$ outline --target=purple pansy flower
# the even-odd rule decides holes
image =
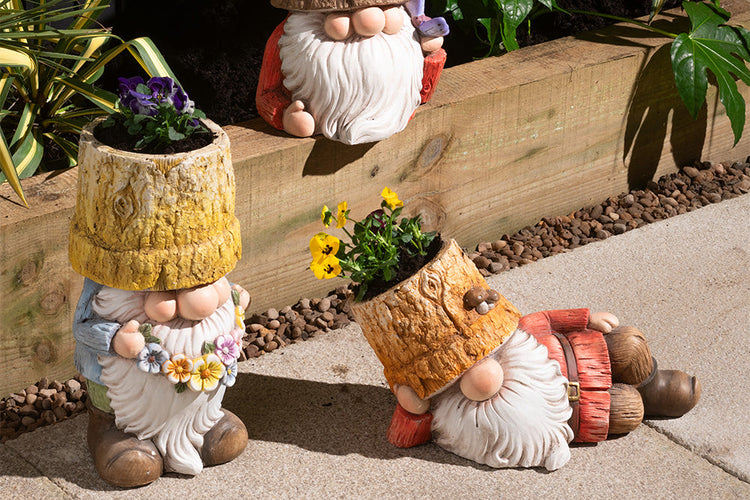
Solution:
[[[169,354],[159,344],[153,343],[148,343],[138,355],[136,358],[137,366],[140,370],[149,373],[160,373],[162,365],[165,361],[169,360]]]
[[[215,343],[215,349],[214,353],[219,357],[224,365],[229,366],[239,357],[239,349],[234,339],[231,335],[223,335],[216,338]]]
[[[235,384],[237,373],[238,368],[238,364],[236,359],[231,365],[227,366],[224,375],[220,381],[224,385],[227,387],[231,387]]]

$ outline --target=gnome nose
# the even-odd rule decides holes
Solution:
[[[199,321],[208,317],[216,310],[219,305],[219,294],[216,288],[211,284],[203,286],[177,291],[177,305],[178,313],[182,318],[195,321]]]
[[[477,363],[464,373],[460,381],[460,388],[465,397],[474,401],[483,401],[489,399],[497,393],[502,385],[503,379],[503,370],[499,363],[493,358],[487,358]]]

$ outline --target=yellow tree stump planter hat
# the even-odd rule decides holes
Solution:
[[[240,454],[247,444],[247,429],[236,416],[220,407],[226,388],[234,384],[249,294],[237,285],[232,286],[225,277],[241,257],[240,225],[234,214],[235,188],[228,138],[221,128],[207,119],[199,123],[191,101],[172,79],[120,80],[120,115],[113,123],[92,122],[84,131],[80,140],[78,197],[70,231],[70,259],[74,269],[87,278],[75,314],[76,368],[87,378],[90,397],[88,443],[97,471],[104,480],[115,485],[129,487],[149,484],[167,470],[194,476],[205,466],[227,462]],[[119,150],[103,143],[96,137],[107,125],[130,130],[136,151]],[[207,134],[207,145],[195,150],[170,154],[159,154],[159,142],[169,146],[192,134]]]

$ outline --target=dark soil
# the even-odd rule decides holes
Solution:
[[[750,193],[750,162],[712,164],[704,162],[684,168],[679,172],[649,183],[645,189],[635,190],[612,197],[599,204],[578,210],[570,214],[546,218],[511,235],[503,235],[497,239],[479,244],[476,249],[467,253],[484,276],[509,270],[548,256],[566,252],[583,245],[629,231],[653,222],[695,210],[707,205]],[[348,325],[352,320],[349,305],[353,292],[346,284],[322,298],[302,298],[296,304],[249,315],[246,320],[246,333],[243,339],[240,360],[246,360]],[[84,411],[86,396],[83,378],[79,376],[64,383],[44,379],[35,385],[13,394],[0,401],[0,443],[26,432],[72,417]]]
[[[183,0],[177,5],[172,2],[154,2],[150,0],[128,0],[119,10],[113,24],[114,33],[125,39],[147,36],[155,42],[190,97],[209,118],[223,126],[256,118],[255,95],[265,43],[272,32],[288,13],[284,10],[273,8],[268,0],[227,0],[208,2],[204,0]],[[587,16],[552,13],[536,17],[531,24],[529,36],[525,25],[519,28],[519,42],[525,46],[612,24],[609,20]],[[649,14],[651,0],[558,0],[559,6],[584,10],[592,10],[627,17],[639,17]],[[452,31],[445,41],[449,66],[469,62],[483,53],[472,32],[463,32],[448,15]],[[130,58],[123,56],[109,64],[100,84],[113,92],[117,86],[117,77],[142,74],[141,68]],[[667,6],[677,6],[679,1],[669,0]]]
[[[114,115],[116,124],[110,127],[105,127],[100,124],[94,131],[94,136],[101,142],[115,149],[146,154],[173,154],[187,152],[199,149],[211,144],[216,136],[206,128],[201,125],[201,129],[194,132],[185,138],[168,144],[154,143],[147,145],[141,149],[136,149],[136,144],[141,136],[134,136],[129,134],[126,128],[123,124],[124,119],[118,115]]]

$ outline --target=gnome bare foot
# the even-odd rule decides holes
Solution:
[[[213,426],[209,432],[205,434],[203,448],[201,453],[204,465],[208,466],[217,465],[229,462],[241,454],[248,442],[248,435],[247,430],[243,422],[234,414],[224,409],[224,417],[217,423]]]

